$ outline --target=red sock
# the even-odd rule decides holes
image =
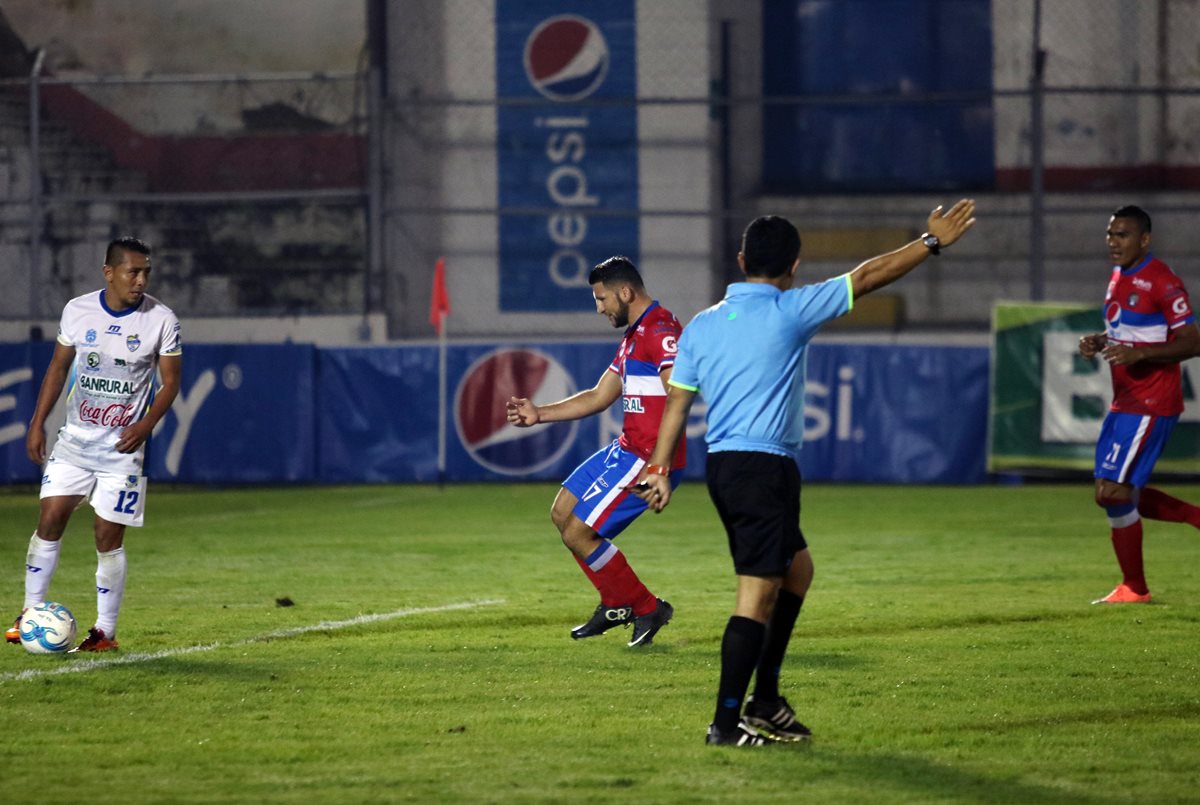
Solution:
[[[571,554],[575,559],[577,563],[588,579],[601,595],[601,603],[605,606],[610,607],[624,604],[624,602],[617,602],[609,600],[596,573],[591,570],[586,561],[582,559],[572,552]]]
[[[1143,539],[1142,522],[1140,518],[1131,525],[1111,528],[1111,537],[1114,551],[1123,574],[1123,582],[1136,593],[1143,595],[1149,592],[1144,576],[1142,545]]]
[[[1200,528],[1200,507],[1173,497],[1155,488],[1145,487],[1140,492],[1138,503],[1138,510],[1141,515],[1153,519],[1172,522],[1187,523],[1196,528]]]
[[[575,557],[577,561],[601,596],[601,603],[607,606],[631,605],[635,615],[643,615],[653,611],[657,605],[657,599],[643,584],[629,565],[622,552],[608,542],[606,547],[607,559],[599,570],[593,570],[585,560]]]

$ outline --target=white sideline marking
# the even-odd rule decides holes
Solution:
[[[27,669],[22,671],[0,674],[0,683],[25,680],[48,676],[84,672],[107,667],[152,661],[167,658],[242,646],[288,638],[312,632],[338,630],[359,625],[384,621],[416,615],[462,610],[505,604],[505,599],[486,599],[484,600],[463,602],[434,607],[408,608],[385,613],[367,614],[340,621],[323,621],[316,624],[286,628],[243,639],[232,643],[219,642],[176,649],[167,649],[156,652],[127,654],[115,657],[73,661],[69,664],[50,669]]]

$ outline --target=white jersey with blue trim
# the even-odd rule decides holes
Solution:
[[[172,310],[153,297],[144,294],[138,306],[117,311],[108,308],[103,290],[72,299],[64,307],[57,337],[58,343],[75,349],[76,355],[68,381],[66,422],[61,429],[50,460],[62,460],[91,470],[142,476],[145,444],[131,454],[119,453],[115,447],[124,429],[144,416],[152,403],[159,356],[181,355],[180,323]]]

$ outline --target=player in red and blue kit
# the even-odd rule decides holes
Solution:
[[[620,624],[634,624],[629,647],[648,645],[673,615],[673,606],[651,593],[630,567],[623,553],[611,541],[649,506],[630,489],[643,472],[667,476],[685,466],[685,444],[680,444],[669,467],[647,464],[655,444],[666,399],[666,387],[676,355],[681,326],[677,319],[648,295],[639,272],[630,260],[616,255],[592,269],[589,278],[598,313],[606,316],[615,328],[627,328],[613,361],[594,387],[557,402],[537,406],[528,399],[514,397],[506,404],[508,421],[517,427],[579,419],[605,411],[620,397],[623,410],[623,430],[620,437],[588,458],[565,480],[553,504],[551,517],[562,539],[600,595],[600,602],[590,619],[571,631],[574,639],[597,636]],[[673,483],[677,485],[681,473],[674,473]]]
[[[1134,205],[1116,209],[1107,228],[1107,245],[1114,264],[1103,307],[1106,331],[1081,337],[1079,351],[1088,360],[1098,354],[1110,364],[1114,398],[1097,441],[1095,471],[1095,501],[1108,512],[1113,547],[1124,579],[1110,594],[1092,603],[1149,603],[1151,596],[1144,576],[1142,517],[1190,524],[1200,530],[1200,508],[1147,485],[1152,470],[1184,408],[1180,363],[1200,353],[1200,331],[1182,280],[1150,253],[1151,223],[1148,213]]]

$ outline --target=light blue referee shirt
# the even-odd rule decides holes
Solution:
[[[807,344],[825,322],[851,311],[854,291],[848,274],[783,292],[770,284],[744,282],[729,284],[724,300],[696,315],[683,330],[669,384],[703,395],[707,405],[707,443],[709,451],[753,451],[792,457],[798,464],[803,440]]]

